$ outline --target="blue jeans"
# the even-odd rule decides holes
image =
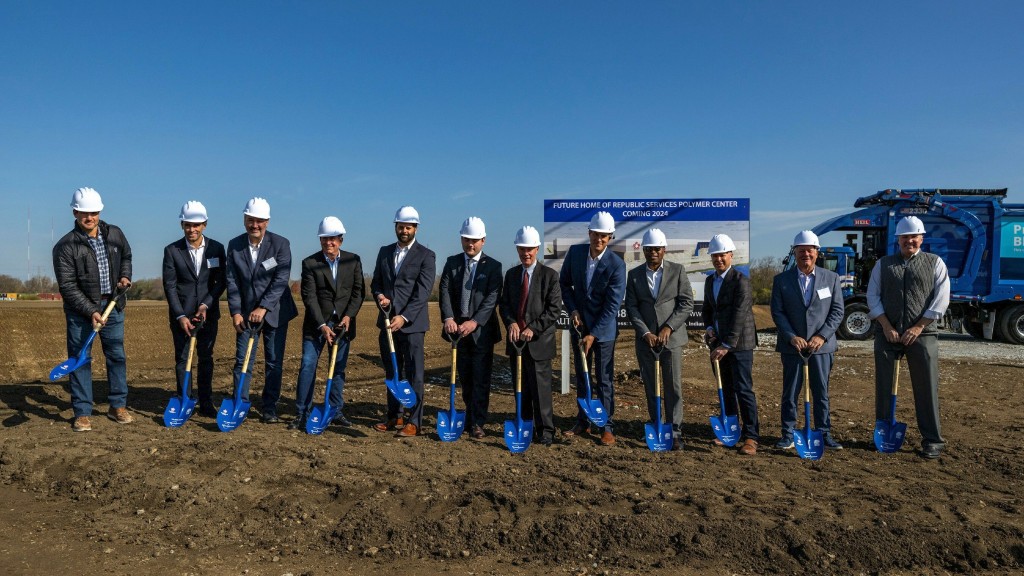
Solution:
[[[261,409],[263,414],[276,414],[276,405],[280,396],[283,367],[284,352],[287,334],[287,323],[279,327],[264,326],[261,332],[264,346],[265,381],[261,398],[262,402]],[[234,385],[237,387],[241,372],[242,364],[245,357],[249,336],[249,332],[243,332],[236,336],[236,359],[234,367]],[[256,356],[259,346],[259,337],[254,342],[250,357],[247,373],[249,374],[241,390],[242,399],[249,403],[249,390]]]
[[[124,350],[124,312],[114,309],[108,317],[106,325],[102,328],[97,336],[101,340],[105,361],[109,386],[108,402],[111,408],[122,408],[126,406],[128,388],[126,378],[126,358]],[[93,407],[92,365],[91,362],[82,366],[70,374],[70,384],[72,405],[75,417],[91,415]],[[92,319],[75,314],[66,314],[68,357],[77,357],[84,343],[93,330]]]
[[[302,345],[302,360],[298,377],[296,397],[296,411],[299,419],[306,418],[313,402],[314,382],[320,356],[323,351],[329,358],[330,352],[329,348],[325,351],[325,340],[321,338],[304,338]],[[343,393],[345,382],[345,370],[350,348],[350,341],[343,337],[336,340],[338,347],[330,393],[330,405],[337,408],[340,414],[343,406]]]

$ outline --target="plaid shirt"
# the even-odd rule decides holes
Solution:
[[[88,240],[90,246],[96,254],[99,276],[100,290],[102,295],[107,295],[113,293],[110,274],[110,265],[106,248],[106,244],[101,234],[98,230],[96,238],[89,237]]]

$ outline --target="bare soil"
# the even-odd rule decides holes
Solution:
[[[946,454],[932,462],[913,453],[919,442],[907,376],[897,419],[909,423],[908,440],[899,454],[881,455],[873,449],[873,360],[862,346],[841,349],[832,381],[834,433],[846,447],[812,463],[771,447],[779,433],[778,401],[781,367],[776,353],[764,347],[755,354],[755,382],[762,422],[763,448],[754,458],[712,445],[708,417],[719,410],[705,353],[692,343],[684,359],[685,451],[652,454],[642,438],[647,413],[629,331],[620,335],[617,358],[617,445],[602,448],[592,437],[531,448],[522,455],[510,455],[501,436],[501,422],[515,417],[507,360],[499,354],[486,440],[441,443],[433,429],[436,411],[447,407],[450,347],[434,333],[427,338],[428,381],[425,435],[404,441],[369,427],[382,418],[385,389],[373,330],[362,330],[350,359],[345,411],[354,427],[331,426],[322,436],[309,436],[251,418],[237,431],[221,434],[212,419],[195,416],[180,429],[164,429],[161,415],[174,389],[172,346],[163,302],[130,302],[126,318],[130,407],[137,421],[123,426],[106,419],[106,384],[99,346],[95,348],[96,404],[93,432],[72,433],[68,382],[47,382],[48,370],[66,357],[60,303],[3,302],[0,313],[0,574],[106,573],[111,574],[317,574],[397,572],[408,574],[861,574],[1020,573],[1024,568],[1024,521],[1021,514],[1024,366],[998,359],[943,358],[941,396]],[[282,415],[290,417],[299,362],[300,326],[296,320],[289,336]],[[233,333],[225,318],[217,349],[216,400],[229,393]],[[556,423],[562,430],[573,425],[575,396],[555,394]],[[261,361],[253,390],[261,389]],[[758,326],[771,325],[761,309]]]

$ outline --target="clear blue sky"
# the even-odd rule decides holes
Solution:
[[[851,207],[855,198],[888,187],[1010,187],[1010,199],[1024,203],[1024,5],[1019,1],[953,2],[525,2],[472,1],[346,2],[67,2],[4,0],[0,5],[0,189],[9,234],[0,255],[0,273],[23,278],[28,274],[26,217],[30,210],[32,273],[50,274],[51,220],[58,238],[73,225],[69,204],[74,188],[91,185],[104,196],[103,219],[121,226],[133,246],[136,278],[158,277],[163,246],[179,237],[177,210],[186,199],[202,200],[211,213],[208,235],[224,242],[242,232],[242,209],[249,196],[266,196],[273,210],[270,228],[292,240],[295,278],[300,258],[317,250],[316,225],[324,215],[338,215],[349,229],[343,246],[371,262],[379,246],[394,241],[391,219],[400,204],[414,204],[424,219],[418,237],[441,257],[459,252],[458,225],[469,215],[481,216],[489,226],[486,250],[507,265],[516,262],[511,236],[522,223],[542,227],[544,198],[655,198],[750,197],[752,257],[783,256],[794,233]]]

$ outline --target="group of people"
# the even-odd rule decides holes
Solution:
[[[578,397],[590,403],[585,367],[605,417],[598,427],[580,404],[574,425],[561,433],[566,439],[591,434],[602,445],[614,445],[616,319],[623,304],[635,331],[635,346],[651,421],[660,422],[655,377],[661,373],[666,422],[671,422],[674,449],[682,449],[682,354],[694,298],[684,265],[666,259],[667,237],[657,228],[648,229],[641,242],[645,263],[628,272],[622,258],[608,248],[616,230],[612,214],[598,211],[589,222],[587,243],[569,247],[559,273],[539,261],[540,234],[533,226],[522,226],[513,238],[520,263],[503,273],[501,263],[484,253],[486,225],[479,217],[466,218],[459,233],[462,251],[446,259],[438,285],[443,336],[456,346],[468,436],[479,440],[486,436],[494,348],[505,336],[505,354],[522,356],[522,374],[511,374],[523,384],[522,418],[534,421],[535,440],[546,446],[555,442],[551,384],[557,321],[563,308],[569,314]],[[289,288],[291,251],[288,239],[269,231],[270,205],[264,198],[250,198],[243,211],[244,232],[224,245],[204,235],[208,216],[200,201],[185,202],[179,214],[183,237],[164,248],[163,278],[174,345],[179,393],[184,393],[187,352],[194,337],[197,366],[198,412],[215,418],[212,385],[214,348],[224,291],[236,336],[234,383],[248,403],[248,379],[240,378],[245,358],[263,343],[264,379],[259,416],[264,423],[277,423],[288,323],[299,314]],[[934,320],[941,317],[949,300],[949,279],[942,259],[920,251],[924,230],[920,220],[910,215],[896,226],[900,251],[875,263],[868,290],[869,313],[880,324],[875,342],[877,419],[888,418],[893,363],[907,355],[924,457],[937,458],[945,447],[939,428],[937,347]],[[121,229],[99,219],[103,201],[93,188],[79,188],[71,201],[76,226],[53,247],[53,262],[66,316],[68,354],[76,354],[92,330],[99,331],[110,385],[108,418],[123,425],[134,420],[128,410],[122,293],[132,282],[132,251]],[[843,291],[837,274],[816,265],[820,246],[816,235],[804,230],[792,242],[796,266],[775,276],[771,299],[783,369],[780,449],[793,448],[797,397],[807,362],[814,401],[814,421],[829,448],[843,448],[831,435],[828,383],[837,347],[835,333],[843,317]],[[395,242],[379,248],[369,289],[376,305],[380,355],[388,379],[406,379],[415,392],[416,404],[406,408],[388,393],[385,418],[372,428],[407,438],[422,433],[424,397],[424,337],[429,328],[427,305],[436,278],[436,253],[415,240],[421,218],[414,207],[402,206],[394,217]],[[302,358],[296,388],[296,414],[287,427],[302,430],[311,409],[318,359],[327,346],[337,348],[329,401],[338,411],[335,422],[351,426],[342,410],[346,366],[366,288],[360,256],[341,249],[346,229],[340,219],[328,215],[318,225],[320,250],[301,260]],[[735,242],[719,233],[708,244],[714,272],[705,280],[702,319],[710,358],[719,368],[727,415],[741,419],[739,454],[756,455],[761,437],[752,373],[756,336],[750,280],[732,265]],[[71,373],[72,430],[90,431],[93,402],[90,365]],[[111,301],[117,301],[108,316],[102,313]]]

